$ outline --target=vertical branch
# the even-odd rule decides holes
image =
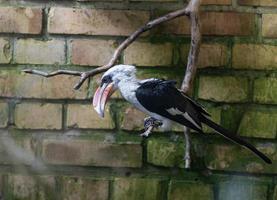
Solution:
[[[192,93],[193,86],[193,82],[196,74],[198,57],[200,49],[201,40],[201,36],[199,10],[201,2],[201,0],[191,0],[187,8],[189,12],[189,16],[191,21],[191,42],[190,49],[187,62],[186,73],[182,83],[181,90],[186,93]],[[191,147],[190,132],[189,128],[185,127],[184,126],[185,146],[185,154],[184,158],[185,162],[185,168],[190,168],[191,166]]]

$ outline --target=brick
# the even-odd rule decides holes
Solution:
[[[54,39],[46,41],[41,41],[33,39],[18,39],[15,45],[15,62],[19,63],[28,64],[61,64],[65,63],[65,42],[62,40],[58,40]]]
[[[202,99],[215,101],[230,102],[243,102],[247,100],[248,96],[248,82],[247,78],[237,77],[225,76],[227,77],[207,76],[202,76],[200,77],[199,86],[198,97]]]
[[[143,129],[144,119],[145,118],[148,116],[145,114],[133,107],[129,107],[124,111],[123,116],[123,120],[121,124],[121,128],[125,130],[141,130]]]
[[[227,65],[228,60],[227,59],[227,49],[226,45],[218,44],[202,44],[200,50],[197,66],[200,68],[211,67],[219,67]],[[190,46],[188,45],[183,45],[181,48],[181,55],[182,61],[183,63],[187,63],[188,53],[189,55],[189,50]]]
[[[9,39],[0,38],[0,63],[9,63],[11,60],[11,46],[9,41],[7,40]]]
[[[201,17],[202,21],[201,21],[203,33],[206,35],[240,35],[238,36],[252,35],[254,31],[255,14],[246,13],[224,12],[205,12],[207,13],[203,13]],[[228,21],[228,23],[225,22]]]
[[[63,34],[74,34],[97,35],[111,35],[128,36],[138,28],[144,24],[149,21],[149,13],[145,11],[116,10],[106,10],[84,9],[60,8],[50,8],[48,23],[48,29],[50,33]]]
[[[43,141],[42,153],[42,157],[44,161],[50,164],[61,165],[68,165],[91,166],[119,167],[140,167],[142,163],[142,149],[139,144],[135,144],[130,141],[125,141],[125,143],[116,144],[116,143],[109,142],[108,137],[101,140],[83,140],[79,139],[65,140],[60,140],[48,139]]]
[[[0,96],[7,97],[39,98],[44,99],[83,99],[87,98],[87,93],[88,85],[86,82],[78,91],[73,89],[74,85],[79,81],[79,77],[65,76],[59,76],[48,78],[41,77],[20,72],[13,70],[1,70],[0,75]]]
[[[276,161],[276,156],[277,144],[268,142],[260,143],[255,143],[251,142],[256,148],[267,155],[274,162],[271,165],[267,164],[262,160],[250,151],[236,144],[233,144],[229,141],[228,144],[219,143],[214,141],[213,144],[207,145],[206,154],[204,157],[207,168],[214,170],[219,170],[237,172],[261,173],[276,173],[277,168]]]
[[[8,119],[9,113],[8,114],[9,110],[8,105],[9,104],[0,102],[0,128],[2,128],[6,127],[8,123]]]
[[[44,175],[42,176],[36,177],[37,179],[38,190],[38,194],[36,198],[36,200],[50,200],[59,199],[60,197],[60,191],[59,191],[60,187],[57,182],[58,182],[56,177],[49,175]],[[57,189],[58,187],[59,189]]]
[[[101,66],[108,63],[114,52],[116,44],[115,41],[111,40],[73,40],[72,43],[72,63],[75,64],[80,65]]]
[[[277,38],[277,14],[263,14],[262,19],[262,34],[264,37]],[[276,1],[276,5],[277,7],[277,3]]]
[[[170,182],[169,191],[169,195],[168,200],[185,200],[198,199],[213,200],[214,198],[213,190],[213,186],[208,184],[195,183],[180,181],[172,181]]]
[[[277,102],[277,79],[275,78],[259,78],[254,81],[254,101],[256,102],[263,103],[276,104]]]
[[[247,13],[225,12],[203,12],[201,15],[202,33],[205,35],[223,35],[238,36],[242,36],[253,35],[254,31],[255,19],[255,15],[251,13]],[[190,34],[190,20],[186,17],[181,17],[176,19],[161,25],[161,26],[154,30],[154,31],[158,33],[173,34]],[[228,23],[225,22],[228,21]]]
[[[36,198],[36,188],[37,190],[36,183],[34,177],[25,175],[9,175],[8,178],[8,186],[10,191],[11,199],[24,199],[35,200]]]
[[[145,178],[115,178],[114,182],[113,195],[113,199],[116,200],[126,200],[133,199],[131,200],[151,199],[162,199],[162,197],[166,195],[162,186],[162,184],[161,180],[157,179]]]
[[[110,112],[110,106],[108,105],[106,106],[105,115],[104,119],[99,116],[96,112],[91,104],[87,105],[71,104],[68,105],[67,114],[67,126],[70,127],[86,128],[103,129],[111,129],[115,128],[115,125],[112,119]]]
[[[246,184],[239,182],[233,182],[229,181],[231,182],[223,182],[219,184],[219,200],[234,200],[232,199],[241,200],[266,200],[267,198],[267,192],[268,188],[266,185],[250,184]]]
[[[201,3],[201,5],[231,5],[232,1],[231,3],[231,0],[203,0]]]
[[[233,48],[233,68],[240,69],[249,69],[262,70],[266,70],[277,69],[277,48],[276,46],[266,45],[244,44],[235,44]]]
[[[244,114],[245,110],[249,109],[246,105],[244,106],[226,105],[225,104],[222,108],[221,117],[221,125],[232,133],[237,133],[239,125]]]
[[[29,137],[15,137],[3,136],[1,138],[0,159],[0,163],[5,165],[9,164],[10,165],[32,165],[33,168],[37,170],[44,170],[45,166],[38,160],[36,160],[35,154],[34,150],[36,146],[33,142]],[[8,132],[3,132],[6,133]]]
[[[24,129],[61,129],[62,127],[62,105],[58,104],[51,104],[45,103],[47,104],[37,103],[22,103],[17,105],[15,109],[15,123],[17,128]]]
[[[157,166],[170,167],[174,167],[178,166],[179,167],[183,167],[183,158],[184,144],[180,143],[173,142],[163,139],[160,138],[158,139],[151,138],[147,140],[147,162]]]
[[[62,177],[62,195],[63,199],[72,200],[108,200],[109,188],[109,182],[105,180],[95,180],[87,178],[75,177]]]
[[[270,138],[274,139],[276,137],[277,129],[277,109],[275,112],[257,111],[253,110],[249,110],[244,113],[241,123],[240,123],[238,132],[239,132],[241,136],[251,137],[266,138]]]
[[[159,44],[154,44],[143,42],[136,42],[126,49],[124,56],[124,63],[127,64],[131,64],[141,66],[167,66],[171,65],[172,61],[173,53],[173,45],[169,43]]]
[[[244,5],[259,6],[277,6],[277,2],[274,0],[238,0],[238,2],[240,5]]]
[[[13,33],[34,34],[38,34],[41,32],[42,28],[42,10],[38,8],[17,8],[5,7],[1,7],[0,10],[0,32],[7,33]]]

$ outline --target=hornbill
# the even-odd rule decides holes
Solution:
[[[145,118],[144,125],[146,129],[151,126],[160,128],[163,130],[169,130],[172,121],[173,121],[190,128],[203,134],[202,128],[202,124],[206,124],[218,133],[228,139],[249,149],[267,163],[271,164],[273,162],[266,156],[249,143],[243,140],[209,119],[210,116],[201,105],[196,102],[180,90],[175,87],[176,82],[171,80],[162,80],[153,78],[144,80],[138,80],[136,77],[136,67],[129,65],[116,65],[104,73],[101,80],[101,85],[96,91],[93,98],[93,105],[98,114],[102,117],[104,117],[104,113],[105,105],[109,97],[118,89],[124,98],[139,110],[149,115],[151,117]],[[149,132],[146,132],[141,135],[148,136]]]

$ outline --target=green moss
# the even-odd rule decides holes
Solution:
[[[187,200],[198,199],[213,200],[214,198],[213,190],[213,186],[211,185],[199,183],[193,183],[181,181],[172,181],[170,184],[169,192],[169,196],[168,200],[180,200],[178,199]]]

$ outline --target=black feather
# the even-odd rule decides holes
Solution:
[[[212,128],[220,134],[232,141],[241,145],[247,148],[257,155],[267,163],[271,164],[272,162],[269,158],[262,153],[249,143],[243,140],[239,137],[233,134],[229,133],[230,132],[207,118],[209,115],[202,106],[189,97],[181,91],[175,87],[176,81],[170,81],[155,79],[153,80],[145,81],[141,83],[140,87],[136,91],[136,96],[141,105],[151,112],[152,112],[188,127],[201,133],[202,133],[202,122]],[[171,108],[177,109],[183,113],[173,115],[167,110]],[[193,121],[193,123],[184,117],[185,112]]]
[[[250,150],[267,163],[270,164],[272,164],[272,161],[265,155],[257,149],[251,144],[241,139],[240,137],[233,134],[229,133],[230,132],[219,125],[209,119],[205,117],[203,117],[201,121],[207,125],[212,128],[220,134],[230,140],[245,147]]]

